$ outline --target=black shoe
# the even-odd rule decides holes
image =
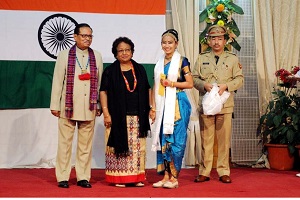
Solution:
[[[82,180],[77,182],[77,186],[80,186],[84,188],[91,188],[92,187],[90,183],[86,180]]]
[[[231,183],[232,182],[230,177],[228,175],[224,175],[220,177],[219,180],[224,183]]]
[[[202,175],[198,175],[195,179],[194,182],[203,182],[211,180],[209,179],[211,178]]]
[[[69,188],[69,186],[68,181],[61,181],[59,182],[58,183],[58,187],[65,188]]]

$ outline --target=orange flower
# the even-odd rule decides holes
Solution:
[[[217,5],[216,9],[218,12],[222,12],[224,10],[225,6],[222,4],[218,4],[218,7]]]

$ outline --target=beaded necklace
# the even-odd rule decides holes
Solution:
[[[88,56],[88,58],[87,65],[86,63],[86,68],[84,69],[82,69],[82,67],[79,62],[77,57],[76,55],[76,60],[81,70],[81,74],[83,74],[87,73],[87,70],[89,63],[90,60]]]
[[[137,81],[134,68],[131,62],[131,68],[134,79],[134,85],[132,91],[130,88],[128,81],[124,75],[123,71],[121,69],[122,75],[123,76],[126,86],[126,87],[129,92],[133,92],[135,90],[137,83]]]

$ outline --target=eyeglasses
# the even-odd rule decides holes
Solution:
[[[126,49],[122,50],[118,50],[116,51],[120,54],[124,53],[128,53],[131,52],[131,49]]]
[[[87,38],[92,39],[93,37],[93,35],[83,34],[77,34],[80,35],[82,38],[87,39]]]

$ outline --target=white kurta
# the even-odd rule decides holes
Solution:
[[[70,119],[82,121],[94,120],[96,115],[95,112],[97,111],[89,111],[90,89],[90,80],[79,80],[78,75],[81,74],[81,68],[86,69],[85,68],[88,61],[88,49],[84,50],[83,51],[76,47],[76,55],[80,63],[81,67],[79,66],[77,60],[75,67],[74,86],[73,95],[73,117]],[[50,108],[52,110],[60,110],[60,117],[65,118],[65,109],[66,87],[67,73],[68,59],[69,49],[63,51],[59,53],[55,67],[53,77]],[[99,91],[101,80],[102,70],[103,63],[101,54],[97,51],[94,50],[94,55],[95,55],[97,71],[98,79],[98,86],[97,90]],[[90,69],[89,64],[86,71],[90,73]]]

